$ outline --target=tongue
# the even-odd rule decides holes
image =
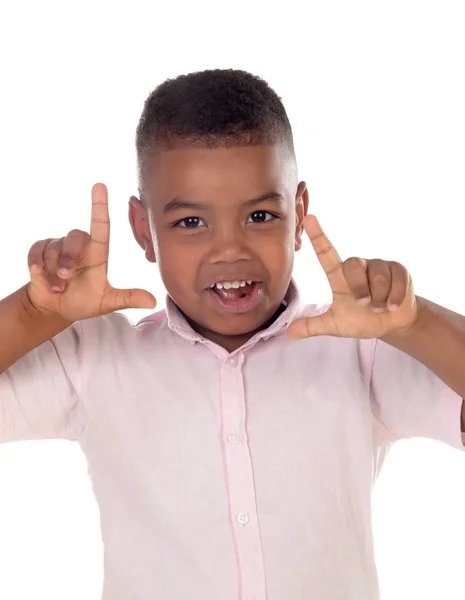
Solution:
[[[248,284],[244,287],[234,288],[224,289],[226,288],[219,289],[215,287],[214,289],[216,293],[226,300],[235,300],[245,295],[249,295],[252,291],[255,284],[254,283]]]

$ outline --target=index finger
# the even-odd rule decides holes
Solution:
[[[334,247],[323,231],[321,226],[316,216],[314,215],[308,215],[304,221],[305,230],[311,242],[320,263],[328,277],[340,270],[342,266],[342,260]]]
[[[110,238],[110,223],[108,205],[108,192],[106,186],[102,183],[96,183],[92,188],[92,208],[91,217],[90,236],[92,241],[95,242],[108,245]]]

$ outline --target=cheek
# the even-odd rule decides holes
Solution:
[[[289,228],[284,228],[266,240],[262,240],[257,249],[263,261],[267,264],[268,268],[271,272],[284,273],[290,265],[292,268],[295,250],[295,233]]]
[[[160,274],[167,288],[169,287],[181,289],[187,289],[192,287],[192,283],[195,279],[201,262],[200,249],[194,244],[187,245],[182,243],[182,240],[176,239],[176,236],[159,234],[157,238],[157,260]]]
[[[282,244],[283,251],[287,258],[293,258],[295,250],[296,235],[295,226],[295,219],[290,219],[286,226],[283,233]]]
[[[285,244],[286,248],[286,252],[289,258],[293,259],[294,258],[295,246],[295,231],[292,229],[293,230],[289,231],[287,236],[286,237],[286,242]]]

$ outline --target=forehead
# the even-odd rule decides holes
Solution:
[[[220,198],[242,200],[271,191],[275,191],[284,195],[292,194],[296,185],[295,161],[288,151],[281,145],[207,148],[193,147],[182,147],[157,153],[150,162],[144,176],[144,188],[151,199],[168,200],[178,196],[207,201],[214,201]]]

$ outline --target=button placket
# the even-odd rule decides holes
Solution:
[[[237,522],[244,526],[245,525],[250,522],[250,517],[248,513],[246,512],[241,512],[237,514],[236,518]]]
[[[221,370],[220,382],[221,390],[220,394],[225,467],[230,511],[233,516],[232,531],[238,557],[239,579],[242,583],[241,593],[244,598],[256,598],[256,600],[266,600],[266,587],[263,552],[256,503],[256,496],[251,457],[245,427],[247,419],[243,375],[244,353],[240,352],[225,359]]]
[[[234,368],[237,367],[238,363],[238,356],[236,355],[234,355],[229,358],[228,359],[228,364],[232,367]]]

